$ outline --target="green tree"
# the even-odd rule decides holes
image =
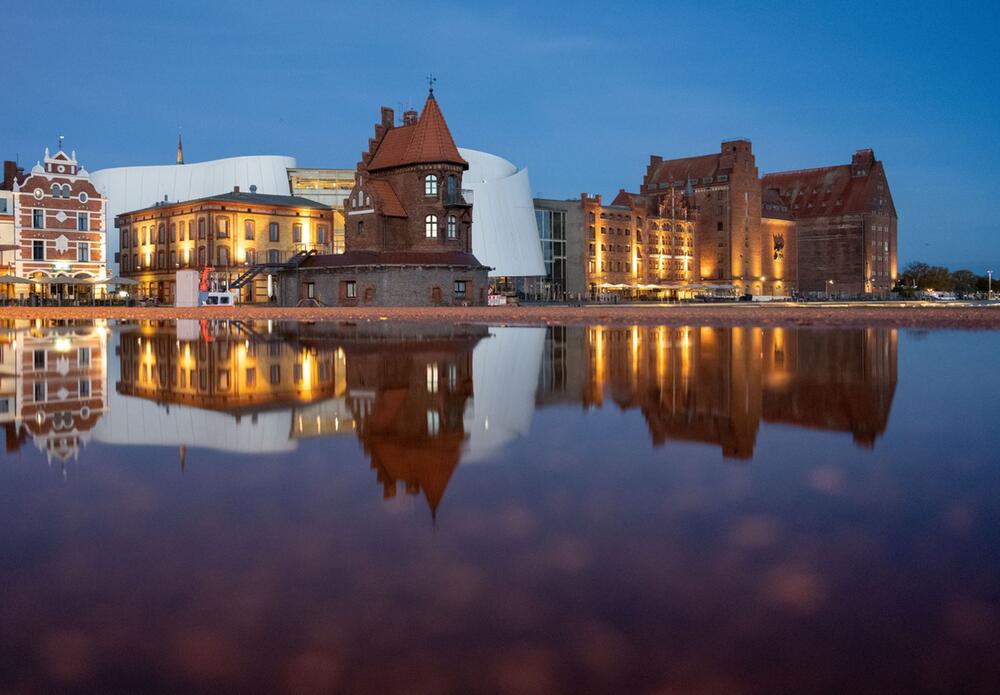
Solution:
[[[980,277],[968,269],[961,269],[953,272],[951,275],[953,289],[956,294],[963,296],[974,294],[977,290],[977,284]]]

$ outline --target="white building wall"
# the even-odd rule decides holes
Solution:
[[[236,157],[188,164],[123,167],[103,169],[91,173],[91,179],[97,189],[106,198],[108,270],[109,274],[118,274],[118,264],[114,262],[114,255],[119,249],[119,236],[114,226],[114,218],[121,213],[145,208],[163,200],[165,195],[171,201],[190,200],[230,192],[238,185],[242,191],[249,191],[251,185],[256,185],[258,194],[290,195],[287,169],[296,167],[296,159],[286,156],[261,155]]]
[[[527,169],[519,169],[512,163],[494,155],[474,150],[459,148],[460,155],[469,163],[469,169],[463,174],[462,192],[472,191],[466,200],[473,204],[472,251],[479,261],[492,268],[489,273],[490,277],[517,277],[544,276],[545,272]]]

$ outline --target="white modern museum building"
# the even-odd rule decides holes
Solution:
[[[123,167],[103,169],[92,173],[93,183],[107,200],[109,274],[118,274],[115,255],[118,250],[119,236],[114,231],[114,220],[119,214],[148,207],[160,202],[193,200],[231,191],[237,186],[248,192],[253,187],[260,194],[311,197],[308,190],[291,189],[289,172],[297,168],[296,158],[287,156],[258,155],[227,158],[196,163]],[[519,278],[544,276],[545,272],[527,169],[520,168],[496,155],[460,147],[459,152],[469,165],[462,182],[463,195],[473,206],[473,253],[485,265],[490,266],[490,278]],[[328,170],[342,177],[342,170]]]

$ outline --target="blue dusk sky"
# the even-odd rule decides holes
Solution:
[[[668,158],[715,152],[723,138],[750,137],[761,172],[847,163],[857,148],[871,147],[885,164],[899,216],[900,261],[922,260],[981,271],[1000,268],[995,164],[1000,163],[1000,44],[996,37],[1000,3],[882,2],[663,3],[419,2],[115,1],[39,1],[5,6],[3,27],[8,38],[0,114],[0,157],[31,165],[62,133],[88,169],[173,162],[178,127],[182,125],[188,162],[247,154],[287,154],[304,166],[354,167],[377,119],[379,106],[422,105],[429,72],[438,78],[436,94],[458,144],[498,154],[529,169],[535,196],[564,198],[637,189],[651,153]]]

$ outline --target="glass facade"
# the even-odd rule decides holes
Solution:
[[[543,283],[542,293],[545,298],[552,299],[561,299],[566,289],[566,264],[567,260],[566,243],[566,213],[560,210],[536,209],[535,213],[546,273]]]

